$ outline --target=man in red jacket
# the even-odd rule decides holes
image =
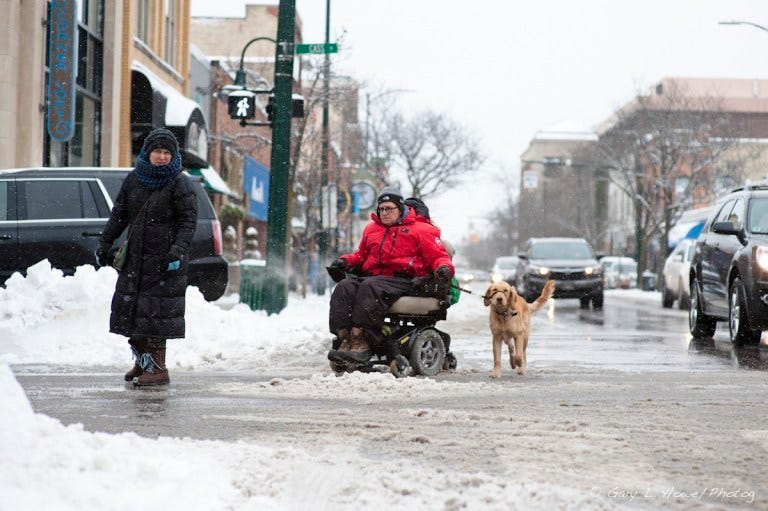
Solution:
[[[399,298],[415,291],[414,279],[434,275],[434,279],[445,287],[449,286],[455,270],[440,237],[440,231],[425,218],[406,206],[402,194],[395,188],[385,187],[379,195],[377,212],[371,215],[371,222],[365,227],[357,252],[340,256],[329,268],[338,271],[357,267],[366,278],[346,277],[337,284],[331,296],[329,321],[330,331],[335,334],[342,343],[337,351],[329,353],[329,358],[334,357],[357,362],[367,362],[372,355],[371,344],[377,345],[382,342],[381,329],[389,307]]]

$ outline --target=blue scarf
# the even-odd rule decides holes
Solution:
[[[180,154],[177,152],[169,164],[156,166],[151,164],[143,148],[137,158],[135,172],[141,185],[151,190],[156,190],[161,188],[170,182],[181,172],[182,168]]]

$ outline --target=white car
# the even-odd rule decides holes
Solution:
[[[637,288],[637,263],[632,257],[605,256],[600,259],[600,265],[603,267],[604,283],[605,288],[610,289],[620,288],[624,289]]]
[[[665,261],[663,271],[662,294],[662,306],[665,308],[670,308],[677,299],[679,309],[687,310],[690,303],[690,292],[689,277],[691,261],[694,253],[695,244],[695,240],[687,239],[682,239],[675,247]]]

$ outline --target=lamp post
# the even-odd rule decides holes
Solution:
[[[330,73],[330,55],[325,53],[323,69],[323,100],[321,142],[321,178],[320,201],[320,212],[321,228],[318,241],[319,257],[322,265],[327,261],[331,235],[331,217],[335,212],[331,200],[331,194],[328,188],[329,178],[329,115]],[[330,0],[326,0],[325,44],[329,44],[330,34]],[[318,293],[323,294],[325,290],[324,279],[319,279]],[[328,219],[328,226],[323,223],[324,217]],[[327,203],[325,197],[327,193]]]
[[[234,81],[234,85],[244,88],[246,87],[246,80],[247,76],[244,67],[244,59],[245,53],[247,49],[251,44],[255,42],[264,40],[276,43],[275,39],[267,37],[257,37],[252,39],[246,44],[242,50],[239,64],[239,68],[236,74]]]
[[[754,27],[764,31],[768,32],[768,27],[763,26],[752,22],[747,21],[733,20],[727,21],[721,21],[717,24],[724,25],[746,25]]]

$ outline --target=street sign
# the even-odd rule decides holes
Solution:
[[[318,44],[298,44],[295,46],[296,54],[321,54],[338,53],[338,43],[320,43]]]

